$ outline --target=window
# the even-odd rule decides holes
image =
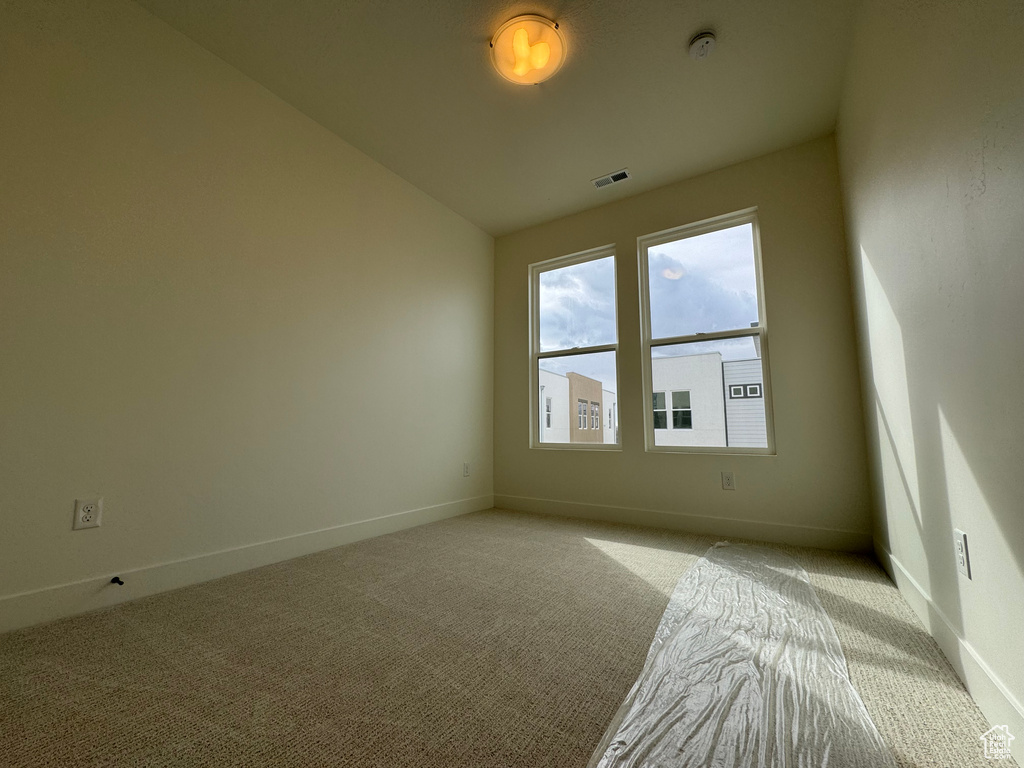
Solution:
[[[668,429],[665,392],[655,392],[653,395],[653,423],[655,429]]]
[[[672,391],[672,429],[692,429],[692,418],[690,404],[690,391]]]
[[[647,450],[774,453],[774,445],[768,374],[767,338],[757,215],[753,209],[646,236],[638,240],[641,273],[642,353],[645,393],[651,393],[644,410],[652,415],[644,430]]]
[[[598,448],[616,447],[618,443],[618,431],[601,429],[602,404],[614,400],[617,390],[617,340],[615,260],[613,247],[600,248],[530,265],[531,326],[530,330],[532,390],[530,405],[532,414],[531,447]]]
[[[761,384],[748,384],[746,385],[729,385],[729,395],[731,399],[750,398],[761,398]]]
[[[670,429],[678,430],[692,429],[692,414],[690,402],[690,394],[688,390],[668,392],[671,399],[671,421],[669,423],[666,392],[655,392],[652,399],[653,413],[653,424],[655,430]]]

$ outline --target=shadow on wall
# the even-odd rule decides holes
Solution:
[[[863,363],[874,422],[868,424],[868,434],[875,441],[876,501],[885,548],[901,559],[941,611],[941,617],[964,637],[962,594],[953,551],[952,528],[981,531],[983,521],[990,519],[1009,545],[1020,583],[1024,548],[1012,542],[1024,542],[1024,521],[1011,502],[1012,493],[993,495],[1019,481],[1021,469],[1013,466],[1012,452],[994,440],[979,440],[980,436],[1002,426],[992,386],[990,363],[978,349],[966,327],[949,333],[950,322],[939,323],[925,313],[936,309],[912,307],[914,327],[935,329],[929,334],[907,339],[882,281],[871,262],[867,249],[861,244],[855,288],[861,289],[867,332],[862,342],[868,349]],[[957,431],[952,414],[969,428]]]

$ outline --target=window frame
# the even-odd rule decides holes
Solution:
[[[670,409],[668,407],[668,391],[660,391],[656,392],[652,391],[651,396],[651,417],[652,429],[669,429],[668,414]],[[664,414],[665,427],[657,427],[654,420],[654,414],[659,413]],[[660,408],[655,408],[655,397],[660,394],[666,407]]]
[[[650,452],[718,454],[776,455],[775,435],[771,393],[767,314],[765,298],[759,224],[756,206],[637,237],[639,276],[642,374],[645,451]],[[743,337],[759,337],[762,363],[762,379],[761,390],[765,413],[767,446],[763,448],[728,446],[686,446],[656,445],[653,415],[653,375],[652,348],[697,342],[704,342]],[[759,321],[757,326],[652,339],[649,268],[649,251],[652,247],[733,227],[750,224],[752,228],[752,242]],[[728,399],[731,391],[723,385],[723,395]],[[666,417],[671,410],[666,391]]]
[[[692,407],[692,402],[690,396],[691,390],[671,390],[671,418],[670,422],[672,430],[693,430]],[[676,412],[688,414],[690,422],[690,427],[675,427],[675,416]],[[688,404],[686,408],[678,408],[675,404],[675,394],[683,392],[687,393],[687,400]]]
[[[616,389],[622,380],[619,347],[618,301],[619,297],[618,273],[618,259],[615,244],[609,244],[530,264],[528,269],[529,273],[528,308],[529,312],[530,398],[530,447],[545,450],[622,451],[621,426],[618,443],[563,443],[541,442],[540,427],[539,361],[546,358],[613,352],[615,357]],[[540,347],[540,275],[545,272],[601,259],[612,257],[612,277],[615,294],[613,305],[615,336],[614,343],[541,352]]]

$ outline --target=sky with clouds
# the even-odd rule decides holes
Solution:
[[[652,333],[653,339],[749,327],[758,320],[757,298],[751,224],[737,226],[648,248]],[[540,325],[541,351],[566,350],[616,342],[614,264],[610,257],[540,273]],[[571,370],[602,381],[605,389],[617,391],[614,352],[543,359],[540,364],[544,369],[563,374]],[[752,341],[748,338],[653,348],[654,356],[671,356],[719,351],[726,360],[756,357]]]
[[[613,256],[576,265],[540,273],[540,351],[572,349],[616,342],[616,325],[614,267]],[[617,392],[615,357],[614,351],[543,359],[539,364],[543,369],[560,374],[575,372],[600,381],[606,390]]]
[[[614,264],[613,257],[609,257],[540,273],[540,351],[559,350],[616,343],[616,326]]]
[[[758,321],[757,299],[751,224],[738,226],[655,246],[648,249],[652,338],[686,335],[749,327]]]

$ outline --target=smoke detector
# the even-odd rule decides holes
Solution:
[[[703,31],[694,36],[690,41],[689,46],[689,56],[695,60],[700,61],[708,58],[715,48],[716,44],[716,38],[714,32],[710,31]]]

